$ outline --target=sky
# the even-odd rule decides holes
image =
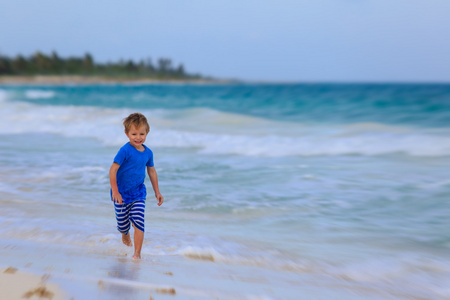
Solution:
[[[0,0],[0,55],[15,56],[19,54],[28,56],[38,51],[49,53],[56,51],[61,57],[82,56],[88,51],[97,62],[116,61],[120,59],[132,59],[136,61],[150,57],[155,61],[161,57],[169,58],[177,65],[182,62],[186,71],[219,78],[231,78],[256,81],[293,82],[450,82],[450,0],[444,0],[212,0],[166,0],[162,1],[140,0],[127,1],[105,0],[64,0]]]

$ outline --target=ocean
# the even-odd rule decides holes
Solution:
[[[450,299],[450,84],[195,84],[155,83],[149,84],[28,85],[2,85],[0,91],[0,266],[11,266],[37,274],[47,274],[75,299],[331,299]],[[145,144],[153,150],[160,189],[165,198],[164,204],[158,208],[147,177],[146,231],[141,261],[132,261],[133,250],[124,246],[117,231],[110,194],[108,171],[119,148],[128,141],[123,131],[122,120],[136,110],[146,115],[151,128]]]

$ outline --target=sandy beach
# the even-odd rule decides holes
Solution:
[[[48,282],[51,280],[51,276],[45,273],[41,276],[24,272],[12,267],[0,269],[0,299],[16,300],[17,299],[47,299],[58,300],[67,299],[66,293],[55,284]]]

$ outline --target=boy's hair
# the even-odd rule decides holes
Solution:
[[[139,113],[133,113],[123,120],[123,124],[125,128],[125,132],[128,133],[132,126],[136,126],[134,127],[138,129],[142,127],[144,127],[145,128],[147,133],[150,131],[150,127],[145,116],[143,114]]]

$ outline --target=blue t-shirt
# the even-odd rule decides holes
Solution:
[[[141,152],[129,143],[128,143],[121,147],[114,159],[114,162],[120,165],[120,166],[117,172],[117,181],[118,189],[125,203],[130,203],[134,201],[146,198],[146,188],[144,184],[146,171],[146,167],[154,167],[153,156],[153,152],[143,144],[145,150]]]

